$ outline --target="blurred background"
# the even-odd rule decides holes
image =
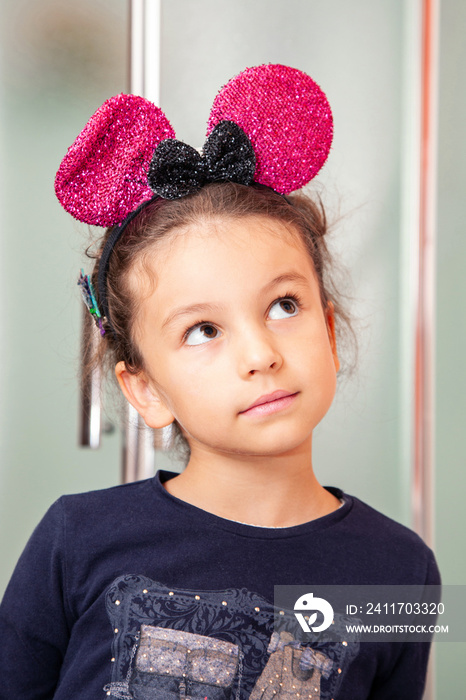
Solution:
[[[203,144],[209,108],[218,89],[242,68],[263,63],[285,63],[309,73],[325,90],[335,115],[335,140],[328,162],[313,187],[323,197],[332,226],[331,245],[350,277],[342,280],[358,336],[359,351],[355,373],[341,376],[337,399],[316,434],[315,465],[320,482],[340,486],[397,520],[413,527],[413,318],[412,241],[407,226],[415,194],[410,185],[412,114],[419,107],[417,57],[420,45],[420,3],[415,0],[326,0],[288,0],[286,4],[275,0],[162,0],[160,34],[160,104],[181,139],[197,147]],[[121,481],[121,413],[112,391],[107,392],[105,423],[107,430],[99,450],[78,448],[79,374],[81,302],[76,280],[80,266],[87,267],[84,252],[95,232],[73,220],[59,207],[52,184],[61,158],[93,112],[111,95],[129,91],[129,0],[2,0],[0,7],[0,529],[0,595],[30,533],[50,504],[62,494],[107,487]],[[445,584],[466,584],[465,517],[462,494],[466,481],[462,439],[466,420],[465,319],[462,297],[465,293],[466,143],[462,130],[466,117],[466,43],[466,4],[460,0],[442,0],[438,20],[438,77],[436,211],[434,366],[435,394],[429,437],[433,450],[435,502],[431,520],[435,550]],[[437,698],[464,698],[458,678],[466,645],[437,643],[435,658]],[[169,465],[168,457],[157,451],[156,467]],[[342,360],[351,363],[351,352],[341,347]],[[158,54],[159,31],[154,29],[154,47]]]

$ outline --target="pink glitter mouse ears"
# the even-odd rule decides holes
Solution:
[[[208,182],[231,181],[247,185],[257,182],[285,195],[302,187],[315,177],[326,161],[331,145],[333,133],[332,113],[325,94],[308,75],[296,69],[280,65],[263,65],[247,69],[229,81],[216,96],[208,119],[207,138],[201,155],[193,148],[175,139],[175,133],[163,112],[145,98],[123,94],[110,98],[94,113],[65,156],[55,178],[55,192],[62,206],[77,219],[85,223],[102,226],[115,226],[105,244],[100,259],[97,284],[98,296],[102,311],[98,308],[94,295],[91,300],[94,315],[103,333],[102,315],[111,326],[107,302],[106,279],[112,251],[126,226],[153,196],[172,199],[190,195]],[[90,298],[83,276],[79,281],[86,299]]]
[[[177,167],[171,167],[171,174],[184,183],[189,182],[190,174],[207,168],[196,150],[188,146],[176,147],[175,133],[163,112],[146,99],[133,95],[119,95],[106,101],[92,117],[69,149],[60,166],[55,181],[56,194],[63,207],[77,219],[89,224],[108,226],[119,224],[143,202],[160,193],[151,188],[149,181],[157,188],[161,183],[160,173],[175,154]],[[221,89],[214,101],[208,122],[208,136],[222,122],[231,122],[238,127],[230,154],[239,149],[248,150],[246,170],[251,170],[250,142],[255,159],[253,181],[270,187],[281,194],[287,194],[307,184],[319,171],[325,162],[330,149],[333,131],[332,115],[327,99],[317,84],[306,74],[296,69],[280,65],[263,65],[247,69],[231,80]],[[195,176],[194,189],[180,187],[182,196],[200,187]],[[231,179],[220,167],[215,179]],[[241,129],[247,139],[242,141],[238,134]],[[225,148],[216,142],[215,147],[221,151]]]

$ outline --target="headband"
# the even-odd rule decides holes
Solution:
[[[280,194],[286,195],[302,187],[315,177],[326,161],[331,146],[333,131],[332,113],[325,94],[309,76],[299,70],[280,65],[263,65],[247,69],[228,82],[217,94],[209,116],[206,141],[201,154],[190,146],[175,139],[175,132],[161,109],[141,96],[120,94],[109,99],[96,111],[67,152],[56,175],[55,190],[60,203],[74,218],[88,224],[114,228],[104,246],[99,264],[98,295],[102,312],[98,319],[103,333],[101,316],[105,316],[110,326],[106,288],[106,281],[111,253],[127,225],[149,201],[156,197],[175,199],[191,194],[210,182],[231,181],[246,185],[257,183],[268,186]],[[83,296],[88,308],[89,290],[95,303],[95,294],[89,279],[86,275],[88,288]]]

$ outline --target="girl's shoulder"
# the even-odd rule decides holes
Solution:
[[[61,496],[56,502],[66,509],[70,513],[76,509],[80,511],[88,509],[93,511],[97,508],[104,509],[111,509],[115,507],[119,507],[130,506],[142,498],[150,498],[154,493],[154,477],[143,480],[111,486],[106,488],[65,495]]]
[[[26,549],[32,547],[39,551],[41,542],[45,549],[66,550],[70,551],[81,545],[85,547],[98,540],[102,541],[110,534],[121,530],[124,523],[133,524],[138,520],[138,514],[149,512],[154,509],[154,489],[153,478],[86,492],[63,495],[53,502],[35,528]]]
[[[403,572],[417,584],[421,579],[430,584],[440,584],[440,576],[434,554],[432,550],[417,533],[407,526],[386,515],[355,496],[343,494],[343,498],[350,501],[352,506],[348,515],[341,523],[340,537],[345,540],[352,551],[359,549],[364,553],[364,559],[371,563],[371,568],[377,569],[388,579],[397,579],[399,573]]]

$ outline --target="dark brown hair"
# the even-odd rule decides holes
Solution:
[[[316,202],[301,193],[283,197],[269,188],[260,185],[246,186],[228,182],[209,184],[197,192],[181,199],[171,200],[156,199],[149,203],[127,227],[112,252],[107,278],[108,305],[112,328],[104,321],[105,332],[99,353],[99,359],[104,360],[113,368],[118,361],[124,361],[128,370],[134,374],[144,369],[143,359],[134,341],[134,324],[137,317],[138,300],[130,283],[130,276],[136,265],[144,267],[145,261],[159,240],[175,230],[219,219],[225,220],[256,216],[271,219],[279,222],[300,235],[313,262],[319,284],[323,309],[331,301],[334,308],[337,335],[340,340],[343,331],[351,331],[351,325],[347,314],[343,309],[331,277],[331,258],[326,242],[327,222],[324,209],[320,199]],[[92,278],[95,288],[99,263],[100,252],[96,257]],[[102,243],[101,250],[112,229],[108,229]]]

